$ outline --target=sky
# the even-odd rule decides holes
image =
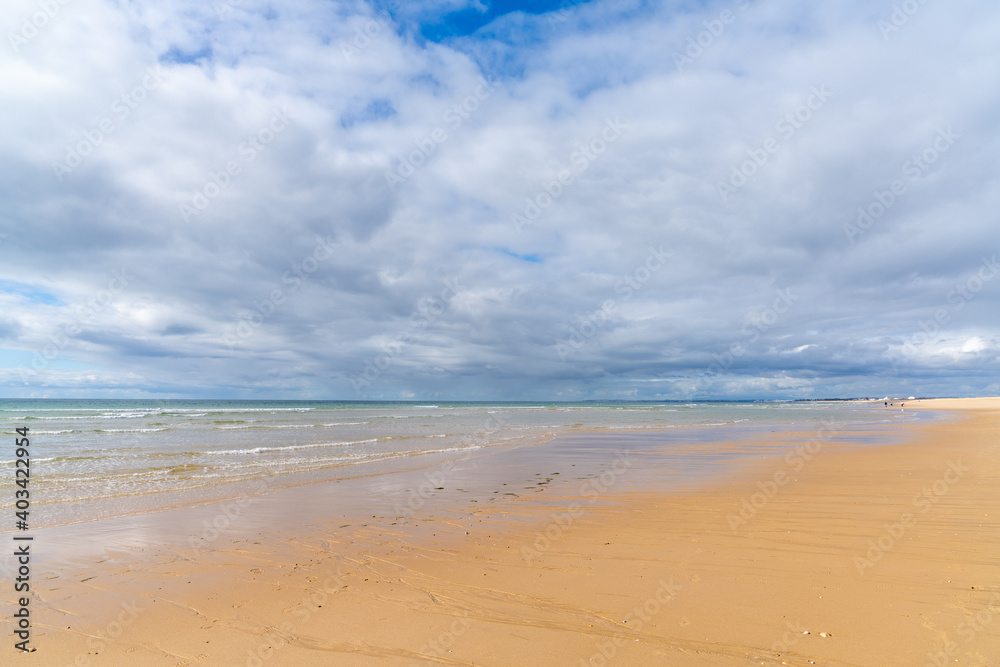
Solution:
[[[10,0],[0,18],[0,393],[9,397],[525,400],[660,400],[999,395],[1000,385],[1000,5],[986,0],[879,2],[844,0],[469,2],[463,0],[351,1]]]

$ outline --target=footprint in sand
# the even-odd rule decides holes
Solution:
[[[698,575],[693,575],[690,579],[691,582],[700,582],[701,580],[700,576]]]
[[[679,622],[680,627],[685,627],[691,624],[687,617],[682,617]]]

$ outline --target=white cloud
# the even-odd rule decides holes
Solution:
[[[60,306],[5,295],[4,346],[30,367],[56,335],[60,350],[24,383],[15,364],[6,371],[8,393],[64,392],[358,397],[350,380],[404,332],[411,338],[364,391],[367,396],[536,397],[652,396],[667,385],[678,399],[717,364],[700,393],[741,397],[979,391],[996,377],[997,283],[987,281],[959,307],[948,298],[957,285],[965,285],[996,248],[998,109],[995,100],[1000,12],[990,3],[929,4],[885,41],[876,24],[892,10],[860,3],[717,3],[702,10],[595,2],[579,5],[556,20],[520,13],[500,17],[477,34],[436,43],[420,37],[420,26],[468,3],[404,3],[350,59],[341,47],[383,12],[362,3],[295,2],[277,7],[245,1],[220,20],[211,4],[72,2],[21,49],[0,54],[3,196],[0,279],[29,284],[60,299]],[[615,315],[564,362],[556,343],[610,298],[621,301]],[[907,189],[852,245],[843,230],[897,178]],[[123,266],[136,278],[78,332],[59,337]],[[569,169],[575,177],[521,234],[510,219]],[[651,246],[671,252],[671,259],[626,300],[615,284],[641,266]],[[726,8],[736,17],[680,72],[674,57]],[[716,188],[771,138],[780,145],[725,202]],[[115,127],[60,182],[52,168],[108,119]],[[949,315],[939,334],[952,342],[897,354],[942,307]],[[949,126],[960,138],[913,176],[904,166]],[[833,93],[789,134],[781,123],[824,85]],[[413,325],[448,279],[461,285],[426,326]],[[179,209],[199,192],[214,195],[205,209],[185,222]],[[402,160],[422,163],[392,192],[385,182]],[[20,1],[0,26],[7,35],[36,5]],[[770,321],[776,290],[791,290],[799,298]],[[309,270],[319,238],[336,241],[336,251]],[[626,128],[613,142],[593,142],[616,117]],[[277,109],[293,116],[282,131],[266,133]],[[482,77],[501,85],[470,104]],[[166,79],[143,88],[148,69],[159,66]],[[723,368],[719,362],[736,344],[741,351]],[[124,94],[129,114],[114,110]],[[219,176],[232,161],[239,173]]]

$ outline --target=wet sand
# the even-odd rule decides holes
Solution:
[[[703,459],[724,470],[724,482],[706,475],[667,492],[655,481],[671,469],[626,448],[581,472],[569,460],[562,469],[534,470],[529,456],[517,470],[467,461],[427,470],[442,487],[408,505],[406,490],[432,478],[364,480],[371,506],[336,506],[337,488],[303,489],[153,515],[112,526],[79,527],[49,534],[50,554],[64,538],[60,559],[38,568],[32,642],[38,652],[13,658],[42,664],[263,665],[762,665],[997,665],[1000,645],[1000,399],[978,399],[978,403],[907,402],[906,408],[961,409],[944,420],[895,427],[902,444],[869,446],[860,431],[845,437],[829,432],[759,434],[743,443],[691,443]],[[760,453],[751,460],[732,457],[734,451]]]

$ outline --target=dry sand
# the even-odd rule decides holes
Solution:
[[[911,402],[903,401],[908,408],[952,410],[995,411],[1000,410],[1000,397],[988,397],[990,398],[929,399],[915,400]]]
[[[874,447],[836,446],[810,434],[776,433],[791,453],[766,458],[719,485],[681,493],[621,492],[612,483],[598,496],[562,487],[558,510],[525,497],[463,520],[413,521],[298,534],[280,530],[219,541],[199,554],[155,548],[125,553],[39,582],[32,655],[13,655],[10,645],[2,647],[3,664],[300,665],[1000,665],[1000,398],[956,403],[922,401],[920,407],[972,410],[914,429],[906,444]]]

